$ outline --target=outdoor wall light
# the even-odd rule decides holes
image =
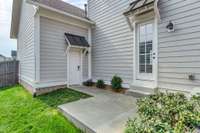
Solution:
[[[174,32],[175,31],[174,27],[174,23],[173,25],[172,21],[169,21],[169,23],[166,27],[169,33],[170,32]]]
[[[193,81],[194,79],[195,81],[195,75],[193,74],[189,74],[188,77],[188,79]]]

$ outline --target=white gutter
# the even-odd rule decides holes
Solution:
[[[33,2],[32,0],[26,0],[27,3],[32,4],[36,6],[37,6],[50,10],[64,15],[78,20],[85,22],[90,24],[95,25],[95,21],[94,23],[93,21],[82,18],[69,13],[62,11],[59,10],[48,6],[37,2]]]

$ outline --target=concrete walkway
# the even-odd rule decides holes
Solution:
[[[137,109],[136,108],[136,98],[135,98],[121,94],[114,93],[109,91],[93,88],[89,88],[81,86],[72,86],[71,88],[77,91],[79,91],[94,96],[94,97],[66,104],[59,106],[59,108],[66,117],[70,120],[78,127],[87,133],[123,133],[125,128],[125,125],[128,119],[134,117],[136,114]]]

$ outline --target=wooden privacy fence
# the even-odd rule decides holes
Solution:
[[[0,62],[0,88],[3,87],[14,85],[18,83],[18,68],[19,62],[14,60],[15,61],[10,61]]]

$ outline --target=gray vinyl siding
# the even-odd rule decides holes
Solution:
[[[89,0],[88,3],[89,13],[89,17],[97,24],[93,30],[92,37],[92,77],[97,80],[98,79],[102,79],[106,81],[110,82],[112,76],[116,74],[119,76],[121,76],[125,83],[132,83],[133,79],[133,33],[130,29],[124,16],[123,15],[124,10],[129,6],[129,0],[121,0],[107,1],[93,0]]]
[[[159,5],[161,16],[161,20],[158,24],[158,87],[162,88],[175,89],[179,89],[188,91],[194,87],[200,86],[200,14],[200,0],[160,0]],[[134,41],[133,31],[130,30],[126,21],[122,13],[127,8],[129,4],[129,0],[102,1],[96,0],[88,0],[89,12],[89,16],[92,20],[96,22],[96,26],[93,31],[92,42],[93,40],[92,55],[92,75],[94,79],[103,79],[109,81],[114,74],[121,76],[126,83],[131,83],[133,80],[132,76],[133,74],[133,51]],[[171,19],[175,24],[175,29],[176,31],[172,33],[167,33],[166,26]],[[194,73],[196,80],[192,81],[188,80],[188,75]]]
[[[19,72],[20,78],[20,79],[25,81],[26,82],[31,82],[35,81],[35,64],[34,45],[34,15],[35,11],[32,5],[26,3],[25,0],[23,0],[22,5],[20,20],[18,36],[18,43],[17,41],[18,47],[18,58],[20,62]]]
[[[66,82],[67,80],[67,57],[66,52],[67,46],[65,40],[64,34],[65,32],[78,35],[87,37],[88,33],[87,29],[80,28],[75,26],[63,23],[42,17],[40,19],[40,81],[43,82]],[[85,64],[85,61],[82,63]],[[84,70],[87,68],[83,68]],[[87,67],[86,65],[83,66]]]
[[[185,0],[187,1],[179,0],[168,0],[170,1],[161,0],[159,7],[160,7],[161,17],[161,21],[158,28],[159,50],[158,49],[159,57],[159,67],[158,83],[159,87],[163,88],[178,89],[183,89],[187,91],[194,87],[200,86],[200,14],[200,0]],[[171,19],[175,24],[175,32],[171,33],[167,32],[165,27]],[[194,74],[197,80],[192,81],[188,80],[188,74]]]

